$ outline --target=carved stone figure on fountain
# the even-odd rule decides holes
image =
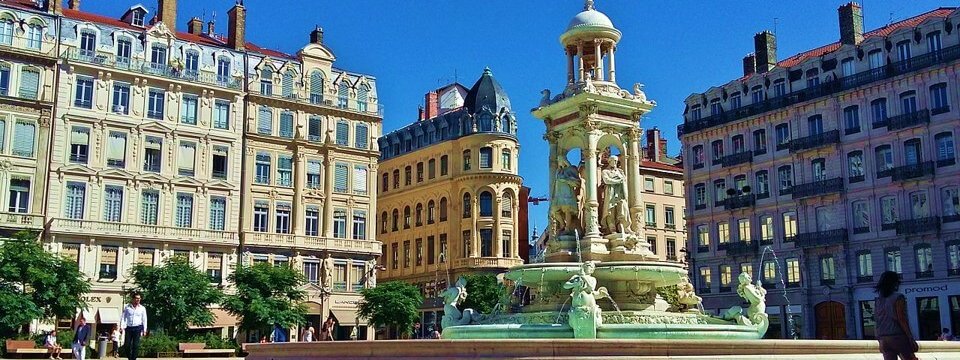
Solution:
[[[631,220],[629,216],[629,210],[625,185],[626,178],[623,170],[618,167],[618,157],[614,155],[607,160],[607,165],[603,170],[601,174],[602,182],[604,186],[603,199],[603,214],[601,220],[609,233],[622,233],[631,228]]]
[[[685,281],[678,285],[677,297],[678,301],[684,308],[680,310],[695,311],[699,312],[698,307],[702,300],[701,298],[695,294],[694,286],[689,281],[689,279],[685,279]]]
[[[597,280],[592,275],[596,267],[596,262],[590,261],[581,264],[580,273],[567,280],[563,287],[571,290],[571,309],[568,314],[568,324],[573,330],[575,338],[596,338],[597,330],[602,324],[602,312],[596,301],[610,296],[605,287],[596,288]]]
[[[751,277],[746,273],[741,273],[738,278],[739,282],[737,289],[737,294],[744,299],[748,301],[750,305],[746,310],[746,315],[740,306],[734,306],[724,312],[720,317],[725,320],[735,321],[740,325],[755,326],[759,334],[765,334],[769,324],[768,314],[765,313],[765,296],[767,291],[762,286],[760,280],[757,280],[755,284],[751,282]]]
[[[451,326],[475,324],[479,322],[483,315],[472,309],[465,309],[461,312],[456,306],[467,298],[466,283],[466,279],[462,277],[451,287],[446,289],[441,295],[444,300],[444,314],[441,320],[441,327],[446,328]]]
[[[558,234],[573,234],[575,230],[579,230],[579,223],[580,203],[578,200],[578,195],[580,191],[581,181],[578,168],[570,164],[563,156],[557,158],[557,171],[555,183],[554,196],[552,200],[552,204],[551,217]]]

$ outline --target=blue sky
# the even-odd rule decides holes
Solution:
[[[385,107],[385,132],[415,121],[424,93],[456,79],[469,87],[475,82],[487,65],[509,95],[520,124],[520,172],[534,195],[547,194],[546,159],[547,146],[542,137],[544,124],[528,112],[538,104],[541,89],[548,88],[557,93],[565,83],[565,59],[558,39],[572,17],[583,8],[582,0],[487,0],[483,1],[423,0],[299,0],[295,1],[247,0],[247,39],[263,46],[293,53],[307,43],[309,31],[317,24],[325,29],[325,43],[337,55],[337,67],[377,76],[380,103]],[[684,97],[741,76],[741,58],[753,49],[752,36],[759,31],[776,27],[779,59],[838,40],[837,8],[847,1],[796,1],[748,0],[736,1],[596,0],[597,9],[607,14],[623,33],[617,55],[617,77],[621,87],[632,88],[633,82],[644,82],[647,96],[659,105],[641,124],[645,129],[657,126],[663,130],[671,156],[680,151],[675,129],[682,119]],[[955,2],[923,0],[862,0],[866,31],[943,6],[956,6]],[[226,11],[234,4],[233,0],[179,1],[178,29],[185,30],[189,17],[216,14],[218,31],[227,32]],[[80,9],[117,17],[135,2],[84,0]],[[547,205],[531,206],[530,223],[543,227]],[[147,0],[143,4],[155,14],[156,2]]]

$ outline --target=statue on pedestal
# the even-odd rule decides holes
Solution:
[[[574,338],[596,338],[597,330],[602,324],[602,312],[595,300],[610,297],[606,287],[597,288],[597,279],[592,275],[596,267],[596,261],[587,261],[582,264],[579,274],[572,276],[562,287],[571,290],[571,308],[568,315],[568,323],[574,332]]]
[[[327,291],[331,291],[333,288],[333,276],[334,260],[329,252],[322,261],[321,265],[322,279],[322,288]]]
[[[629,208],[626,197],[625,184],[626,177],[624,171],[618,167],[618,158],[615,154],[608,158],[607,165],[602,171],[601,176],[604,187],[602,222],[609,233],[620,233],[625,232],[631,229],[631,220],[629,214]]]
[[[570,233],[579,228],[579,222],[580,206],[578,200],[578,192],[580,191],[581,181],[578,168],[570,164],[563,156],[557,158],[557,170],[552,208],[550,215],[554,226],[558,234],[563,234]]]

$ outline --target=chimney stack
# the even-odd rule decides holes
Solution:
[[[215,22],[212,20],[207,23],[207,35],[212,37],[213,36],[215,35]]]
[[[748,53],[743,59],[743,75],[748,76],[754,73],[756,68],[756,55],[753,53]]]
[[[646,131],[646,144],[647,142],[646,151],[646,156],[649,160],[657,162],[661,158],[659,158],[658,154],[661,154],[664,150],[660,148],[665,144],[661,141],[660,134],[660,130],[656,127],[653,128]]]
[[[62,0],[47,0],[46,7],[46,11],[52,14],[62,14]]]
[[[438,95],[436,91],[431,91],[426,94],[425,99],[425,119],[431,119],[439,115],[439,106]]]
[[[310,43],[323,45],[323,37],[324,33],[322,28],[318,26],[316,26],[314,30],[310,33]]]
[[[660,139],[659,137],[659,144],[660,154],[659,152],[660,157],[657,159],[658,161],[661,159],[666,158],[667,154],[667,141],[666,139],[661,137]],[[658,132],[659,134],[659,129]]]
[[[238,0],[235,6],[228,11],[229,24],[228,35],[228,45],[237,50],[243,50],[245,46],[245,8],[243,5],[242,0]]]
[[[74,10],[80,10],[80,0],[69,0],[68,3],[68,5],[69,9]]]
[[[861,5],[855,2],[850,2],[838,8],[840,35],[840,40],[842,44],[859,45],[863,40],[863,17]]]
[[[172,31],[176,31],[177,13],[177,4],[176,0],[158,0],[158,16],[159,20],[165,24]]]
[[[424,120],[424,108],[422,105],[418,107],[418,117],[417,121],[421,121]]]
[[[755,35],[754,39],[756,62],[756,73],[765,73],[772,69],[776,66],[777,60],[776,52],[777,48],[775,35],[769,31],[765,30]]]
[[[203,22],[197,17],[193,17],[188,23],[188,31],[190,34],[199,35],[203,32],[202,28],[203,26]]]

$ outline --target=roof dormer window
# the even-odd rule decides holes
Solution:
[[[139,9],[132,11],[132,17],[131,24],[135,26],[144,27],[145,12]]]

